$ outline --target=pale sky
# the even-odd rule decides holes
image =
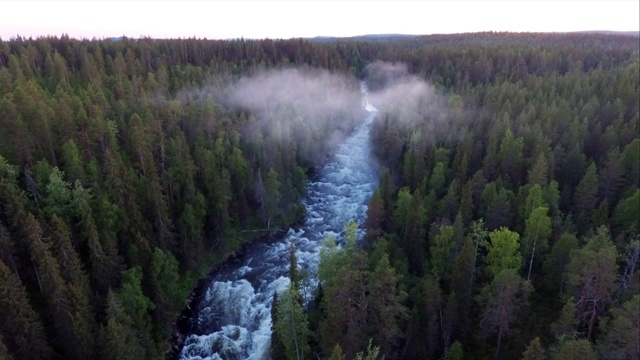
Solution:
[[[281,38],[327,36],[352,36],[368,34],[426,34],[489,31],[539,32],[558,32],[591,30],[640,31],[640,0],[610,1],[553,1],[549,0],[529,1],[512,0],[492,1],[305,1],[204,1],[95,1],[91,0],[79,1],[10,1],[0,0],[0,36],[4,41],[16,36],[31,37],[66,34],[76,38],[136,37],[147,36],[158,38],[183,38],[190,37],[214,39],[245,38]]]

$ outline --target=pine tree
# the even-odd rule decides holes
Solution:
[[[62,276],[67,283],[75,285],[89,293],[89,285],[87,275],[77,252],[73,246],[70,233],[67,226],[57,215],[53,215],[50,222],[50,227],[51,239],[53,243],[52,249],[53,253],[57,260],[60,271]]]
[[[448,359],[451,360],[463,360],[464,356],[463,348],[461,342],[457,340],[451,345],[448,356],[449,355]]]
[[[0,360],[12,360],[13,358],[9,353],[9,352],[5,344],[5,342],[2,335],[0,333]]]
[[[70,289],[72,285],[68,288],[63,279],[57,262],[51,254],[48,245],[42,241],[42,230],[32,214],[28,214],[25,220],[25,229],[28,235],[27,239],[30,252],[30,257],[35,267],[42,294],[53,323],[56,335],[55,340],[57,345],[61,347],[67,357],[73,359],[85,359],[92,356],[93,340],[91,328],[91,321],[88,302],[82,303],[88,299],[79,293],[81,297],[78,302],[71,303]]]
[[[483,311],[481,319],[481,325],[484,330],[486,335],[497,333],[497,343],[495,355],[495,359],[499,359],[502,342],[503,338],[509,334],[511,324],[514,320],[520,307],[524,305],[529,290],[523,281],[513,268],[505,268],[496,274],[492,282],[483,289],[479,300],[483,305]]]
[[[529,344],[523,354],[522,360],[546,360],[547,358],[545,351],[541,344],[539,337],[535,337]]]
[[[575,300],[573,297],[569,297],[566,301],[558,317],[550,326],[551,333],[557,338],[559,339],[565,336],[571,336],[577,333],[576,328],[578,322],[576,316],[576,311]]]
[[[328,360],[346,360],[345,356],[339,344],[336,344],[331,354],[327,359]]]
[[[9,231],[4,225],[0,218],[0,261],[2,261],[6,264],[15,272],[17,271],[17,262],[15,259],[15,248],[13,240],[10,237]]]
[[[616,207],[614,212],[613,219],[616,227],[622,231],[628,232],[632,234],[640,234],[640,194],[640,189],[637,189],[632,195],[625,199],[620,201]]]
[[[355,245],[357,224],[351,221],[352,225],[345,226],[345,247],[341,249],[337,248],[334,236],[327,236],[320,252],[320,262],[318,270],[318,275],[323,291],[323,295],[321,306],[326,316],[320,324],[321,344],[326,353],[330,353],[336,344],[340,344],[347,357],[353,357],[363,344],[366,328],[367,309],[368,309],[367,285],[370,275],[366,256]]]
[[[530,253],[530,257],[528,267],[527,280],[530,279],[531,272],[533,265],[535,254],[540,254],[546,251],[548,247],[548,239],[551,234],[551,221],[547,214],[548,209],[543,207],[539,207],[534,210],[526,221],[523,241],[524,253],[527,258]]]
[[[636,294],[630,299],[619,307],[611,310],[612,317],[605,327],[603,336],[598,341],[598,351],[602,358],[611,359],[637,359],[640,355],[640,344],[638,340],[640,337],[640,295]]]
[[[430,248],[431,255],[431,259],[430,263],[434,274],[444,281],[449,281],[451,274],[454,254],[453,250],[455,249],[454,230],[452,226],[444,226],[439,229],[438,235],[435,238]]]
[[[402,333],[403,324],[407,316],[406,308],[402,305],[406,295],[403,291],[398,289],[398,284],[400,280],[400,276],[396,275],[395,269],[389,263],[388,257],[384,254],[377,264],[367,284],[368,292],[367,321],[372,326],[371,331],[374,335],[374,340],[379,344],[383,354],[391,354],[391,352],[400,342]]]
[[[425,256],[424,251],[425,247],[424,243],[426,234],[426,220],[424,216],[424,205],[422,197],[419,190],[415,190],[408,209],[410,210],[407,216],[406,225],[406,229],[403,236],[403,247],[409,262],[410,272],[419,276],[424,273],[424,265]]]
[[[529,169],[527,177],[527,183],[531,185],[538,185],[542,187],[547,186],[547,171],[548,167],[547,160],[544,153],[540,153],[536,158],[531,168]]]
[[[278,305],[278,312],[275,325],[281,341],[284,346],[287,359],[292,360],[298,360],[305,359],[308,355],[310,351],[308,343],[310,335],[308,327],[308,321],[299,300],[299,292],[291,285],[282,295],[282,299]]]
[[[53,358],[53,353],[52,349],[48,343],[44,327],[39,316],[30,303],[25,288],[18,277],[2,262],[0,262],[0,328],[7,337],[7,341],[15,351],[16,357],[22,359],[49,359]]]
[[[592,338],[596,322],[608,304],[615,289],[615,283],[617,271],[616,259],[617,251],[610,238],[606,228],[600,228],[594,237],[589,238],[583,248],[571,252],[571,259],[567,267],[568,271],[567,284],[570,292],[575,298],[578,314],[578,318],[586,327],[587,340]]]
[[[579,230],[584,232],[588,229],[592,219],[594,210],[597,202],[597,193],[598,185],[597,172],[595,163],[592,163],[587,170],[584,176],[576,188],[576,191],[574,197],[574,214]]]
[[[570,260],[570,252],[578,247],[578,241],[574,234],[564,232],[553,246],[550,254],[546,256],[543,266],[543,270],[545,274],[545,280],[548,288],[559,295],[563,293],[566,277],[566,266]]]
[[[145,352],[138,342],[138,339],[132,327],[132,320],[124,313],[116,295],[110,290],[106,297],[106,311],[107,319],[106,324],[100,329],[100,358],[108,360],[131,360],[144,358]]]
[[[378,188],[373,194],[369,202],[367,210],[367,217],[364,224],[366,231],[366,240],[368,246],[373,246],[373,243],[381,237],[383,233],[384,215],[384,205],[380,190]]]
[[[267,222],[267,228],[270,228],[271,222],[278,214],[278,209],[281,199],[281,194],[280,189],[281,185],[278,179],[278,173],[272,168],[270,168],[265,181],[265,196],[264,207],[265,219]]]
[[[173,255],[158,248],[155,248],[152,255],[150,271],[150,282],[153,288],[154,297],[151,299],[155,306],[154,312],[156,323],[156,340],[165,339],[168,337],[169,326],[174,313],[182,304],[182,299],[186,298],[187,294],[180,286],[180,279],[178,269],[178,263]]]
[[[155,308],[153,302],[144,294],[142,289],[143,275],[141,267],[137,266],[122,272],[122,284],[120,288],[115,291],[120,308],[132,321],[131,326],[132,330],[135,330],[136,337],[141,344],[148,344],[147,347],[152,347],[153,341],[150,337],[152,333],[152,324],[150,314]]]
[[[380,348],[377,346],[373,346],[372,340],[370,338],[366,351],[357,353],[355,359],[356,360],[384,360],[385,356],[383,354],[381,357],[379,356],[380,352]]]
[[[271,331],[270,356],[272,360],[285,360],[286,358],[285,349],[283,344],[279,333],[276,324],[279,318],[278,307],[279,307],[278,294],[274,293],[272,302],[271,307]]]
[[[514,138],[513,134],[510,129],[507,129],[501,144],[497,155],[499,164],[500,174],[507,182],[515,187],[519,187],[521,182],[522,174],[524,140],[522,137]]]
[[[579,339],[565,338],[551,353],[551,360],[596,360],[597,356],[590,342],[585,339]]]
[[[459,325],[456,327],[456,331],[463,339],[471,326],[470,322],[469,313],[472,303],[472,297],[475,257],[475,247],[472,239],[468,237],[465,241],[461,250],[456,257],[452,276],[451,289],[457,295]]]
[[[289,278],[292,286],[296,291],[300,292],[300,279],[298,271],[297,264],[296,249],[294,244],[290,242],[289,251]]]

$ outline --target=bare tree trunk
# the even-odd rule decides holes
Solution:
[[[498,360],[500,355],[501,339],[502,341],[503,327],[501,326],[500,325],[499,329],[497,345],[496,351],[494,357],[495,360]]]
[[[595,322],[596,315],[597,311],[597,306],[595,302],[593,302],[593,307],[591,317],[589,321],[589,326],[588,330],[587,339],[590,340],[592,339],[592,333]]]
[[[40,277],[38,271],[38,270],[35,265],[36,264],[32,262],[32,266],[37,280],[40,292],[42,293],[42,291],[43,291],[41,282]]]
[[[530,277],[532,266],[533,261],[536,247],[537,241],[534,241],[533,248],[531,256],[530,261],[528,272],[527,281],[531,280],[530,279]]]

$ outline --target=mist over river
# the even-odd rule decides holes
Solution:
[[[369,200],[377,186],[378,176],[370,159],[369,129],[377,111],[368,101],[366,85],[361,84],[363,98],[362,103],[368,114],[359,126],[339,145],[332,159],[319,168],[316,177],[307,184],[308,193],[303,202],[306,208],[307,217],[303,225],[290,231],[277,241],[249,245],[241,256],[221,266],[203,293],[200,303],[190,305],[194,310],[192,333],[186,336],[180,359],[244,359],[261,360],[269,358],[271,327],[271,304],[274,292],[282,292],[289,284],[289,245],[295,244],[299,268],[307,270],[310,275],[311,288],[317,284],[316,275],[322,241],[329,234],[335,234],[340,238],[344,226],[351,218],[361,226],[365,219]],[[307,293],[304,298],[307,302],[311,300],[311,294]]]

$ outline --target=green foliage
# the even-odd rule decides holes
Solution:
[[[179,280],[178,263],[171,253],[167,253],[156,247],[152,253],[150,279],[154,287],[155,293],[154,303],[156,308],[155,312],[160,324],[168,325],[171,320],[171,309],[176,309],[183,301],[186,297],[187,293],[180,286]],[[162,331],[167,331],[167,327],[162,327]]]
[[[557,293],[561,293],[564,287],[566,276],[566,271],[565,269],[570,260],[570,255],[572,250],[578,248],[578,241],[574,234],[568,233],[563,233],[553,246],[551,252],[544,261],[543,267],[546,283],[548,287]]]
[[[479,298],[479,302],[483,305],[483,311],[481,319],[481,323],[485,336],[497,333],[496,359],[499,357],[503,338],[509,334],[511,325],[518,314],[519,309],[525,305],[530,291],[526,284],[513,268],[505,268],[496,274],[492,282],[484,287]]]
[[[379,239],[383,232],[384,220],[384,204],[380,190],[378,189],[373,194],[369,202],[367,210],[367,217],[365,222],[366,234],[365,238],[368,244],[370,244]]]
[[[292,284],[288,289],[282,293],[281,298],[278,303],[278,308],[277,317],[275,321],[275,326],[281,342],[284,346],[287,359],[292,360],[299,360],[307,358],[310,351],[308,343],[310,335],[307,319],[299,299],[299,294],[297,288]]]
[[[597,356],[590,342],[585,339],[579,339],[565,338],[556,348],[551,351],[551,360],[566,360],[564,359],[573,360],[596,360]]]
[[[533,265],[534,257],[537,253],[539,255],[545,252],[548,248],[548,239],[551,234],[551,219],[547,216],[548,209],[543,207],[535,208],[526,221],[525,226],[525,230],[523,240],[523,244],[524,249],[523,253],[526,258],[530,257],[527,279],[529,279]]]
[[[410,191],[408,187],[404,187],[399,190],[396,203],[394,215],[394,220],[397,227],[402,229],[406,227],[407,220],[409,215],[412,210],[410,207],[412,197]]]
[[[417,275],[421,275],[424,273],[425,261],[426,220],[425,215],[425,209],[426,205],[423,201],[420,191],[416,190],[413,195],[410,205],[411,210],[408,215],[402,240],[402,244],[404,251],[409,263],[410,272]]]
[[[345,356],[339,344],[336,344],[331,354],[328,358],[325,359],[329,360],[346,360]]]
[[[280,316],[278,308],[279,307],[278,294],[274,292],[274,294],[271,306],[271,331],[270,356],[272,360],[286,360],[285,348],[280,336],[278,327],[276,325]]]
[[[567,266],[568,272],[567,281],[568,289],[575,298],[576,304],[581,304],[577,316],[579,321],[586,326],[587,339],[591,339],[598,317],[602,315],[604,307],[608,305],[615,290],[615,284],[617,268],[616,262],[617,252],[615,247],[610,238],[608,229],[601,227],[594,236],[588,239],[584,247],[571,251],[570,261]]]
[[[280,204],[281,196],[280,187],[281,185],[278,179],[278,175],[273,168],[270,168],[267,174],[265,182],[265,200],[263,205],[266,219],[269,227],[271,221],[277,213]]]
[[[322,307],[326,316],[321,325],[321,343],[327,354],[332,352],[337,343],[348,357],[353,357],[364,344],[363,337],[368,335],[373,337],[385,353],[391,353],[398,345],[402,335],[403,324],[406,318],[406,310],[402,304],[407,295],[398,288],[401,278],[390,264],[386,250],[382,247],[384,241],[377,242],[376,246],[378,250],[367,259],[367,255],[355,245],[357,224],[351,220],[345,227],[345,240],[347,244],[343,249],[337,249],[333,235],[327,238],[321,250],[318,274],[323,290]]]
[[[448,280],[450,278],[453,264],[453,251],[455,247],[454,230],[452,226],[445,226],[440,229],[430,249],[431,253],[431,264],[433,271],[439,278]]]
[[[498,158],[500,173],[505,180],[514,186],[519,186],[521,181],[523,159],[524,139],[521,137],[514,138],[514,136],[510,129],[507,129],[506,131],[498,152]]]
[[[640,189],[636,189],[636,191],[630,196],[619,203],[614,212],[613,219],[619,229],[635,234],[640,234]]]
[[[295,246],[292,242],[289,247],[289,277],[291,284],[292,288],[299,292],[300,289],[300,277],[298,273],[297,263],[296,250]]]
[[[597,197],[597,172],[595,163],[592,163],[587,170],[584,176],[578,185],[574,197],[575,209],[574,214],[579,230],[583,232],[587,230],[593,215],[595,209]]]
[[[403,304],[407,294],[397,288],[401,278],[397,275],[395,270],[390,264],[385,253],[377,264],[373,272],[367,285],[367,291],[369,296],[368,303],[368,320],[371,324],[371,328],[369,332],[374,334],[374,338],[380,346],[382,352],[388,354],[400,344],[400,340],[402,336],[402,325],[407,317],[407,311]]]
[[[350,220],[345,226],[344,231],[344,236],[345,248],[349,250],[355,250],[357,241],[357,232],[358,224],[354,220]]]
[[[519,241],[520,235],[506,228],[501,228],[493,231],[489,235],[491,241],[487,245],[488,252],[486,257],[487,267],[494,278],[503,271],[508,270],[513,270],[517,271],[522,265],[522,257],[519,251],[520,245]]]
[[[605,327],[606,331],[606,335],[598,343],[598,352],[602,358],[611,359],[632,359],[640,354],[640,346],[638,340],[640,337],[640,295],[636,294],[630,299],[619,307],[611,310],[611,319]]]
[[[452,360],[463,360],[464,356],[463,348],[461,342],[456,340],[451,346],[449,350],[449,359]]]
[[[100,342],[100,357],[104,359],[139,359],[145,357],[145,353],[132,327],[132,321],[123,310],[116,295],[109,291],[107,297],[106,310],[107,318],[106,325],[102,326],[100,332],[100,336],[104,340]]]
[[[370,338],[366,351],[362,352],[360,352],[356,355],[355,360],[384,360],[385,356],[379,357],[380,350],[378,346],[373,346],[372,341]]]
[[[623,175],[625,182],[627,186],[639,188],[640,184],[640,139],[636,137],[633,141],[625,146],[623,151],[621,155],[621,163],[623,170]]]
[[[536,337],[529,343],[524,353],[523,352],[522,360],[546,360],[547,358],[545,351],[541,344],[539,337]]]
[[[140,267],[135,267],[122,272],[122,285],[116,294],[124,311],[131,317],[135,324],[142,326],[149,322],[148,313],[156,307],[144,294],[142,288],[142,281],[143,275]]]
[[[576,317],[575,297],[569,297],[566,301],[560,313],[555,322],[553,322],[550,326],[551,333],[557,338],[561,338],[564,336],[568,336],[573,335],[577,333],[577,327],[578,321]]]
[[[12,346],[18,358],[49,359],[53,357],[53,352],[47,340],[44,326],[38,314],[33,308],[29,302],[25,288],[18,277],[2,262],[0,262],[0,328],[5,335],[7,340]]]

